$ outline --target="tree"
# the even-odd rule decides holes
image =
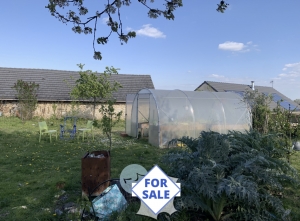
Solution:
[[[106,104],[102,104],[100,109],[99,111],[102,115],[102,117],[99,123],[96,121],[94,122],[94,126],[100,128],[102,128],[103,133],[108,137],[109,141],[109,150],[111,150],[112,142],[112,129],[120,120],[121,114],[122,116],[122,111],[118,112],[115,112],[114,106],[115,102],[115,99],[111,99],[106,102]]]
[[[90,70],[83,71],[83,64],[77,64],[80,69],[79,75],[80,76],[71,92],[71,96],[77,99],[85,99],[92,100],[93,104],[93,119],[95,119],[95,110],[97,102],[102,101],[106,99],[111,98],[113,92],[117,91],[121,87],[120,83],[116,82],[117,81],[111,82],[109,79],[112,74],[118,74],[118,70],[113,67],[106,67],[104,73],[99,74]]]
[[[284,143],[280,146],[286,153],[286,157],[288,161],[292,153],[293,155],[292,146],[292,137],[300,137],[300,125],[299,127],[300,118],[292,114],[294,110],[287,110],[280,105],[283,100],[278,101],[276,106],[272,111],[270,108],[270,104],[273,99],[271,95],[268,96],[262,93],[259,93],[257,90],[253,91],[246,91],[244,96],[244,100],[250,105],[252,114],[252,128],[257,131],[263,134],[274,133],[278,135]],[[291,123],[292,117],[296,124]]]
[[[19,101],[19,108],[22,120],[25,120],[32,119],[33,115],[33,112],[36,110],[37,106],[37,92],[39,88],[39,84],[37,84],[34,82],[26,82],[22,80],[17,80],[17,81],[12,88],[16,90],[17,94],[16,95]]]
[[[51,15],[55,17],[60,21],[64,23],[71,23],[74,25],[72,29],[75,33],[94,34],[93,39],[94,59],[101,60],[102,58],[100,51],[96,51],[95,46],[95,41],[99,44],[107,44],[108,40],[112,33],[116,33],[118,36],[121,44],[128,42],[129,38],[133,38],[137,35],[134,31],[130,31],[126,33],[123,32],[123,25],[121,17],[121,6],[128,6],[132,5],[131,0],[107,0],[107,4],[104,4],[104,8],[100,10],[95,9],[92,15],[88,16],[89,10],[84,4],[84,0],[49,0],[49,4],[46,6],[51,14]],[[175,17],[173,13],[177,8],[183,6],[182,0],[174,0],[164,1],[163,5],[164,9],[151,8],[147,3],[150,1],[144,0],[138,0],[138,2],[148,9],[148,16],[151,18],[156,18],[160,16],[164,16],[167,20],[174,20]],[[98,37],[96,40],[96,35],[97,25],[98,19],[103,15],[107,15],[108,19],[107,25],[109,26],[110,30],[106,36]],[[217,11],[223,13],[229,5],[223,0],[221,0],[219,4],[217,4]],[[68,10],[65,14],[59,11],[59,10],[72,7],[72,4],[76,9],[78,13],[72,10]],[[156,0],[150,0],[151,3]],[[114,14],[117,14],[114,19]],[[86,21],[81,21],[84,19]]]
[[[272,96],[267,96],[263,94],[258,92],[258,90],[252,91],[254,90],[247,90],[244,95],[244,101],[248,103],[250,106],[252,114],[252,125],[253,129],[265,134],[269,132],[269,126],[271,118],[271,111],[269,106],[272,100]]]

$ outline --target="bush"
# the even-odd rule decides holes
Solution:
[[[231,132],[225,135],[214,132],[202,132],[198,139],[186,138],[180,140],[187,145],[187,150],[174,150],[163,157],[163,160],[168,168],[168,175],[179,178],[182,188],[182,197],[176,198],[175,203],[177,209],[183,210],[198,211],[199,217],[204,215],[208,220],[288,220],[290,211],[285,209],[280,199],[286,185],[295,185],[298,179],[298,175],[295,169],[293,169],[283,157],[285,156],[285,150],[280,147],[280,140],[274,135],[262,135],[255,131],[251,131],[244,134],[237,132]]]
[[[22,80],[17,80],[17,81],[12,88],[16,90],[17,93],[16,96],[19,102],[19,106],[22,120],[28,120],[32,119],[33,115],[33,112],[36,110],[37,106],[37,92],[39,88],[39,84],[37,84],[34,82],[26,82]]]

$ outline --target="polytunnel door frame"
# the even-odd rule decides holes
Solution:
[[[151,93],[150,91],[147,93],[138,93],[136,97],[137,101],[136,110],[137,115],[136,113],[136,138],[139,138],[139,130],[140,128],[142,132],[144,128],[143,128],[144,126],[147,127],[144,124],[148,123],[148,129],[149,129],[150,111],[150,99]],[[146,108],[148,113],[148,114],[144,112],[142,113],[140,110],[140,101],[141,99],[146,100],[148,101],[142,103],[147,104],[148,108]],[[142,118],[148,121],[146,122],[141,122],[143,121],[139,119],[139,115],[140,116],[144,117]],[[143,98],[139,98],[143,96],[145,97]]]
[[[133,103],[135,99],[136,95],[137,94],[127,94],[126,96],[125,113],[125,130],[126,134],[130,135],[131,133],[131,127],[132,115]],[[130,115],[130,119],[129,117]]]

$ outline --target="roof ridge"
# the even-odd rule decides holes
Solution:
[[[1,70],[1,69],[5,69],[20,70],[27,70],[31,71],[29,70],[44,71],[53,71],[68,72],[78,73],[80,71],[67,70],[63,70],[51,69],[47,69],[31,68],[18,68],[4,67],[0,67],[0,72]],[[117,75],[125,75],[129,76],[127,75],[138,76],[152,76],[149,74],[128,74],[120,73]],[[101,72],[95,71],[95,72],[99,73],[103,73]]]
[[[13,69],[28,70],[38,70],[53,71],[59,71],[74,72],[78,72],[76,71],[65,70],[51,69],[37,68],[19,68],[5,67],[0,67],[0,71],[2,69]]]
[[[233,84],[238,85],[251,86],[251,84],[246,84],[234,83],[224,82],[210,81],[205,81],[208,82],[218,83],[225,84]],[[265,87],[272,88],[274,87],[267,86],[255,85],[256,88],[256,86],[261,87]]]

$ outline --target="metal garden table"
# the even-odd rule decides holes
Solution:
[[[71,116],[68,116],[64,117],[64,122],[63,126],[61,123],[60,128],[60,139],[74,139],[76,134],[76,125],[77,117]],[[72,125],[71,127],[68,127],[68,121],[71,121]],[[69,137],[66,135],[69,134]]]

